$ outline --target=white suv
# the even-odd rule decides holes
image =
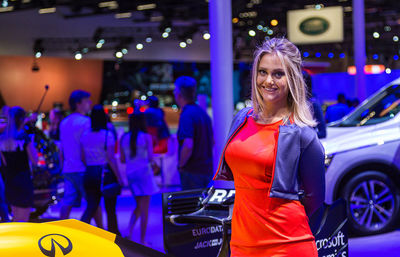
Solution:
[[[353,233],[360,235],[379,233],[392,229],[400,218],[400,198],[399,194],[400,184],[400,77],[385,86],[371,97],[366,100],[352,112],[339,121],[328,124],[327,138],[321,141],[325,148],[326,156],[325,163],[327,168],[326,175],[326,202],[331,203],[336,199],[342,197],[346,199],[349,216],[349,227]]]

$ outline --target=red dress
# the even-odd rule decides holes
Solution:
[[[242,256],[270,256],[279,257],[283,256],[308,257],[318,257],[317,251],[313,236],[310,230],[304,208],[299,201],[268,197],[274,165],[279,126],[283,121],[265,125],[256,123],[253,118],[249,117],[248,121],[228,145],[225,154],[226,161],[233,173],[236,193],[232,221],[231,252],[231,257]]]

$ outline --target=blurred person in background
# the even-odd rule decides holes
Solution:
[[[197,82],[194,78],[186,76],[181,76],[175,82],[175,99],[177,103],[182,110],[179,121],[177,136],[179,144],[178,161],[178,170],[180,175],[182,190],[186,190],[198,188],[206,188],[212,179],[213,171],[213,132],[210,118],[203,108],[195,103]]]
[[[53,108],[49,113],[49,125],[48,134],[49,138],[55,141],[60,141],[60,124],[63,119],[63,112],[60,110],[56,108]]]
[[[83,132],[80,141],[82,159],[86,166],[83,182],[83,186],[85,191],[85,197],[87,201],[87,206],[82,216],[81,220],[90,224],[91,221],[100,205],[100,201],[102,196],[101,186],[103,177],[110,176],[110,174],[103,174],[104,171],[113,173],[118,183],[122,186],[122,180],[118,168],[114,153],[115,145],[115,140],[113,134],[107,129],[107,118],[102,105],[95,105],[92,110],[90,115],[91,129]],[[118,228],[111,232],[119,233]]]
[[[326,123],[334,122],[335,121],[339,120],[350,112],[350,108],[347,105],[346,97],[343,93],[339,93],[337,96],[337,103],[332,105],[327,108],[325,116]]]
[[[308,100],[311,104],[312,106],[312,110],[313,117],[317,124],[314,128],[317,132],[318,138],[325,138],[326,136],[326,125],[322,109],[320,104],[312,92],[312,80],[310,75],[305,71],[303,71],[303,74],[305,85],[306,83]]]
[[[13,217],[13,221],[28,221],[33,203],[33,185],[31,175],[30,162],[32,166],[36,166],[37,162],[37,153],[32,139],[23,129],[25,117],[25,111],[20,107],[15,106],[10,109],[8,115],[8,120],[7,125],[3,133],[0,134],[0,146],[1,168],[4,180],[6,201],[11,207]]]
[[[146,245],[145,238],[148,220],[148,215],[150,200],[151,196],[158,192],[159,189],[155,182],[154,176],[151,167],[151,163],[153,160],[153,144],[151,135],[147,133],[145,114],[137,112],[129,116],[129,132],[124,134],[121,138],[120,143],[120,154],[121,162],[126,164],[126,173],[129,186],[136,201],[136,207],[131,216],[128,229],[129,233],[128,237],[132,240],[133,230],[137,220],[140,219],[140,242]]]
[[[90,93],[82,90],[74,90],[69,97],[69,103],[72,113],[62,120],[60,127],[60,138],[62,171],[64,178],[64,195],[61,202],[60,219],[68,219],[71,211],[72,207],[80,207],[84,191],[83,186],[83,178],[86,167],[82,161],[81,156],[80,139],[83,132],[90,129],[90,120],[87,116],[91,109]],[[101,212],[100,207],[95,217],[96,222],[100,227],[102,223]]]
[[[155,96],[149,96],[148,101],[149,109],[148,107],[144,113],[145,113],[147,128],[148,133],[152,136],[153,144],[153,151],[155,154],[166,153],[168,150],[168,138],[170,137],[170,133],[164,117],[164,112],[159,106],[159,99]]]
[[[5,188],[3,178],[3,169],[2,171],[3,166],[2,162],[2,158],[0,158],[0,217],[2,222],[5,222],[10,221],[8,213],[8,206],[5,197]],[[7,126],[8,120],[8,118],[9,106],[4,105],[1,109],[0,112],[0,134],[3,133]]]

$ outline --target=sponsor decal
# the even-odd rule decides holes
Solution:
[[[235,194],[235,190],[233,189],[216,189],[214,193],[211,198],[210,197],[209,203],[215,204],[222,203],[225,199],[230,197]]]
[[[316,246],[318,251],[325,249],[325,250],[334,249],[334,253],[326,255],[320,256],[323,257],[347,257],[347,251],[342,251],[344,252],[337,253],[338,249],[342,248],[346,243],[347,239],[346,241],[345,234],[341,231],[339,231],[336,236],[332,237],[331,239],[327,238],[321,238],[323,239],[316,240]]]
[[[322,34],[328,30],[330,26],[329,21],[321,17],[312,17],[307,19],[306,19],[300,23],[299,28],[302,33],[313,36]]]
[[[219,226],[204,227],[200,228],[192,229],[192,234],[194,237],[198,237],[203,235],[212,234],[220,232],[222,232],[222,225],[217,225]]]
[[[202,241],[197,242],[197,243],[194,248],[195,250],[203,248],[206,248],[218,246],[222,244],[222,238],[216,239],[214,239]]]
[[[72,251],[73,247],[72,242],[66,236],[59,234],[48,234],[39,239],[38,244],[39,248],[44,255],[50,257],[55,257],[56,253],[56,249],[57,247],[60,249],[64,256],[68,254]]]

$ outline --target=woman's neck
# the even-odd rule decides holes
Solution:
[[[289,117],[291,113],[288,107],[286,105],[285,107],[279,108],[265,108],[265,110],[264,111],[259,113],[257,118],[257,122],[264,124],[267,124],[274,123],[285,118]]]

